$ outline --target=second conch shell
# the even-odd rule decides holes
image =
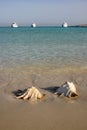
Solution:
[[[33,87],[29,88],[24,92],[23,92],[18,96],[16,97],[19,99],[25,99],[23,100],[28,99],[34,101],[38,99],[42,99],[45,95],[46,94],[42,94],[36,87],[32,86]]]

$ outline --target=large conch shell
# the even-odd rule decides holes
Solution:
[[[79,95],[77,94],[75,84],[74,86],[73,82],[67,82],[69,81],[66,82],[57,89],[55,93],[56,94],[60,96],[61,95],[63,95],[70,98],[71,97],[75,97]]]
[[[38,99],[42,99],[45,95],[46,94],[42,94],[36,87],[32,86],[32,87],[27,89],[18,96],[16,97],[19,99],[28,99],[32,101],[34,101]]]

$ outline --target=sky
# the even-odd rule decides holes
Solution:
[[[65,21],[70,25],[87,24],[87,0],[0,0],[0,25],[3,26],[10,26],[12,22],[16,22],[20,25],[29,25],[34,22],[39,26],[40,25],[60,25]]]

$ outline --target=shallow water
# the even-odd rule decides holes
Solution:
[[[87,85],[85,77],[86,77],[87,71],[87,28],[74,28],[68,27],[70,28],[52,27],[38,27],[34,28],[26,27],[12,28],[9,27],[5,28],[0,28],[0,87],[5,86],[9,84],[12,84],[12,86],[20,86],[18,87],[25,86],[30,86],[35,83],[37,85],[41,87],[43,87],[59,85],[68,80],[78,84],[83,87]]]
[[[40,67],[41,66],[50,67],[54,68],[55,67],[64,67],[68,66],[70,67],[74,66],[76,67],[83,66],[81,67],[87,66],[87,28],[69,28],[49,27],[41,27],[33,28],[27,27],[23,27],[21,28],[0,28],[0,68],[3,67],[9,67],[24,66],[29,65],[27,66],[32,66],[32,65],[36,66],[36,65]]]

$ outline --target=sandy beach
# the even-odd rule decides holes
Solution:
[[[0,129],[3,130],[12,130],[10,129],[17,130],[67,130],[86,130],[87,128],[87,68],[74,68],[58,69],[39,68],[32,66],[34,67],[29,67],[9,68],[1,69],[0,72]],[[46,94],[45,98],[36,102],[24,101],[25,100],[16,99],[16,97],[14,93],[17,89],[21,89],[21,90],[32,86],[32,83],[34,79],[35,81],[35,85],[39,88],[41,92]],[[59,97],[53,93],[50,89],[56,86],[59,86],[67,80],[72,82],[76,85],[77,91],[79,95],[78,98],[72,100],[68,98],[64,97]]]
[[[65,0],[0,0],[0,130],[87,130],[87,12],[87,0],[71,0],[73,1]],[[19,90],[20,93],[19,96],[17,95]]]

